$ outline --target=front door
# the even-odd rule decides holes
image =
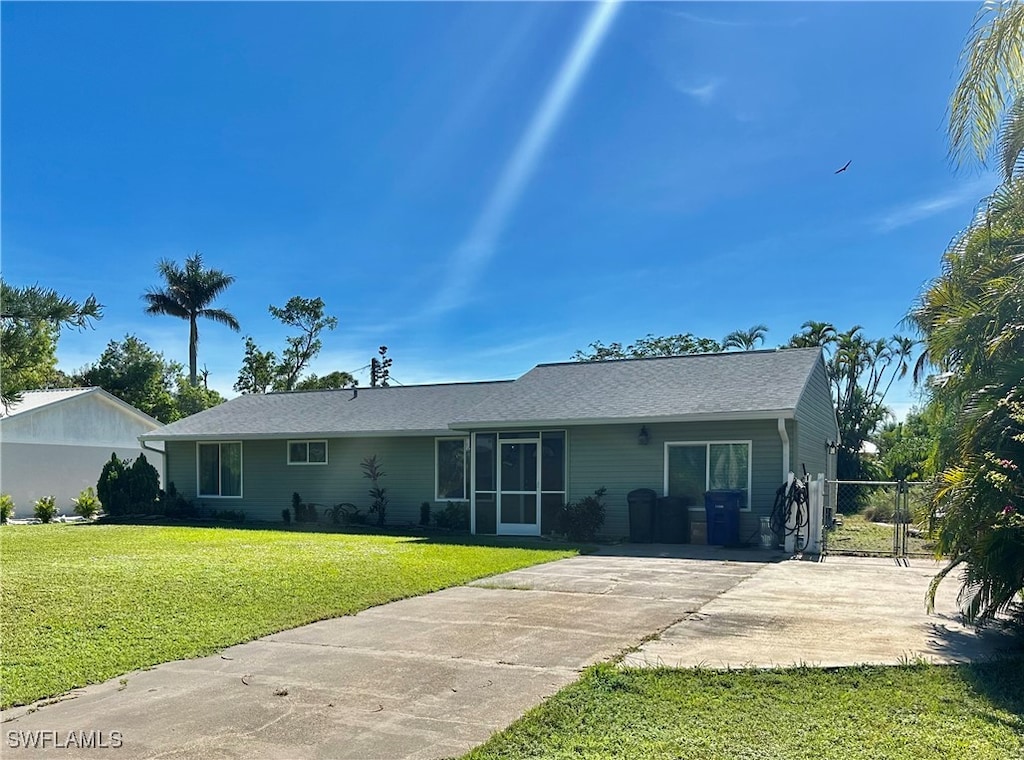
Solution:
[[[498,500],[498,521],[497,530],[498,534],[521,535],[540,535],[540,476],[539,439],[499,440],[497,476]]]

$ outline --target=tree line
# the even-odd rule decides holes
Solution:
[[[97,385],[162,422],[172,422],[224,402],[222,395],[209,387],[207,370],[198,367],[199,322],[206,319],[240,332],[239,320],[229,311],[215,306],[215,302],[236,279],[230,274],[206,266],[199,252],[187,257],[183,266],[169,260],[161,260],[156,267],[163,283],[143,294],[146,314],[172,316],[189,322],[188,375],[182,363],[169,359],[133,334],[109,342],[96,361],[68,374],[57,369],[56,348],[62,330],[91,328],[103,315],[103,307],[93,294],[80,302],[40,285],[14,287],[0,279],[0,354],[0,396],[5,407],[17,402],[25,390]],[[322,334],[337,328],[338,318],[327,314],[323,299],[294,296],[282,307],[271,305],[267,309],[272,318],[294,330],[279,353],[261,349],[250,335],[245,337],[245,353],[234,389],[240,393],[343,388],[356,382],[349,372],[336,371],[320,376],[306,370],[322,349]]]

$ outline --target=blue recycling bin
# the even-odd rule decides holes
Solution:
[[[744,498],[743,490],[724,489],[705,492],[705,503],[707,527],[707,544],[723,546],[738,545],[740,541],[740,511]]]

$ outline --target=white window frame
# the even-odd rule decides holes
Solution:
[[[289,466],[320,466],[327,465],[329,460],[329,448],[327,439],[296,439],[286,441],[286,461]],[[325,458],[323,462],[314,462],[308,461],[309,457],[309,443],[324,443],[324,452]],[[291,446],[294,444],[305,444],[307,453],[307,461],[303,462],[291,460]]]
[[[224,499],[239,500],[243,498],[244,490],[244,446],[241,440],[227,440],[223,441],[196,441],[196,488],[197,498],[210,499]],[[218,445],[218,491],[221,490],[220,473],[220,462],[221,458],[220,447],[224,445],[239,445],[239,495],[204,494],[200,492],[201,484],[200,461],[200,446]]]
[[[470,452],[470,440],[468,436],[443,436],[435,438],[434,455],[434,471],[435,479],[434,502],[471,502],[470,496],[472,484],[470,476],[472,469],[467,472],[466,468],[471,466],[470,457],[465,456]],[[439,474],[439,450],[441,441],[450,441],[458,440],[463,442],[463,449],[464,453],[463,464],[464,469],[463,478],[464,487],[467,491],[463,498],[442,497],[439,492],[440,479]]]
[[[710,477],[710,465],[711,459],[709,449],[711,445],[746,445],[748,453],[747,491],[747,505],[740,510],[749,513],[752,509],[752,491],[753,451],[752,440],[713,440],[709,441],[670,441],[664,443],[663,486],[663,495],[668,497],[669,485],[669,447],[696,446],[705,446],[706,450],[705,459],[705,493],[708,489]],[[705,509],[704,505],[689,507],[690,511],[701,511]]]

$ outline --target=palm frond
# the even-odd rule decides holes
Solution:
[[[1024,81],[1024,5],[1018,0],[988,0],[979,12],[968,36],[961,59],[961,75],[950,101],[949,114],[950,154],[960,164],[971,152],[982,163],[988,157],[1007,103],[1016,99],[1020,91],[1020,83]]]
[[[205,318],[226,326],[237,332],[240,330],[240,326],[236,318],[231,313],[221,309],[204,309],[197,312],[197,316]]]

